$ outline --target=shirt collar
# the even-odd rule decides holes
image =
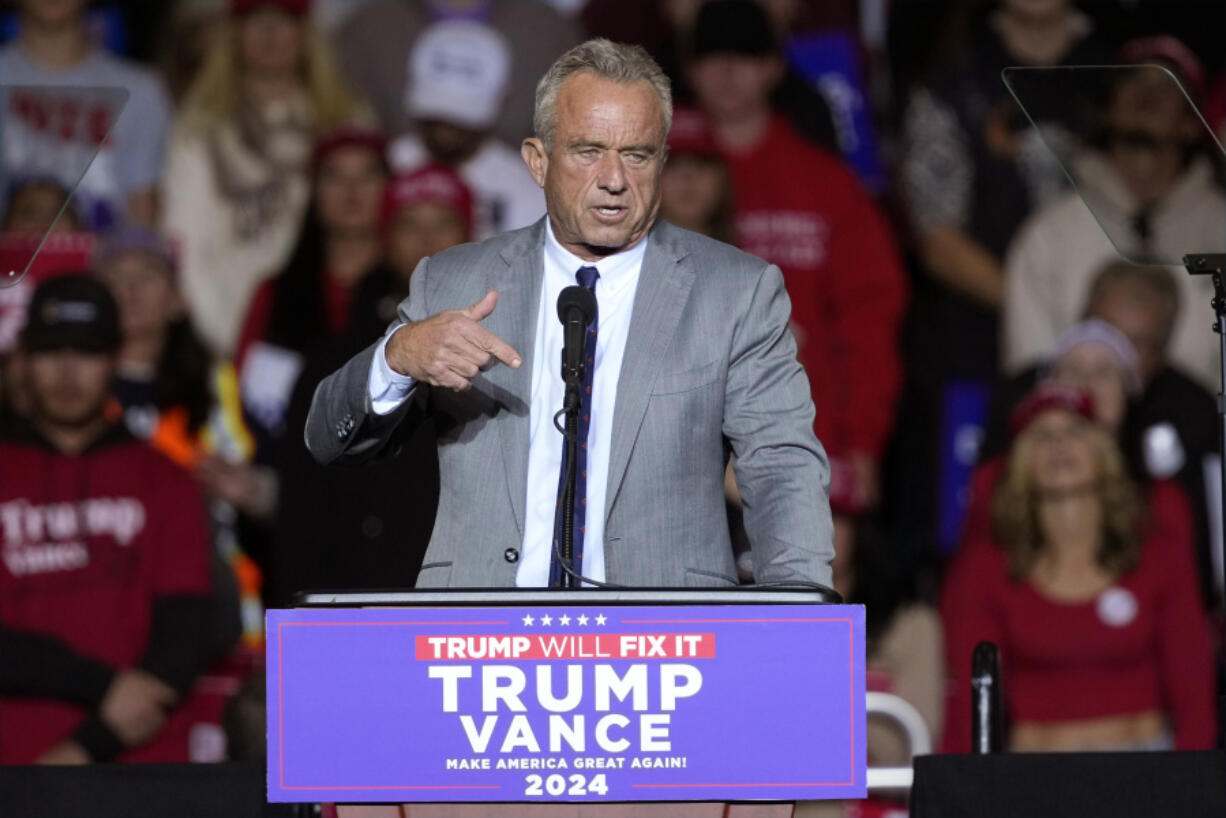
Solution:
[[[579,268],[583,266],[595,266],[600,274],[599,282],[601,289],[610,292],[620,290],[622,286],[636,279],[647,247],[648,237],[645,237],[630,248],[594,261],[585,261],[563,247],[557,239],[552,229],[551,221],[547,216],[545,250],[549,262],[573,279]]]

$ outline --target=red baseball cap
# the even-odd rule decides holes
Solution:
[[[1181,40],[1169,35],[1156,35],[1129,40],[1122,46],[1117,54],[1117,60],[1122,63],[1132,65],[1159,63],[1171,69],[1184,86],[1192,101],[1198,103],[1204,98],[1206,85],[1205,70],[1199,58]]]
[[[674,110],[672,125],[667,139],[670,155],[695,155],[703,157],[718,157],[720,153],[709,127],[706,117],[700,110],[690,107],[679,107]]]
[[[384,223],[388,224],[398,211],[422,203],[433,203],[452,208],[463,217],[467,234],[471,235],[473,219],[473,196],[471,190],[458,174],[449,167],[438,164],[430,164],[412,171],[396,174],[385,187],[383,210]]]
[[[264,6],[274,6],[296,16],[303,16],[309,13],[311,4],[310,0],[230,0],[230,12],[232,16],[242,16]]]
[[[1094,402],[1090,393],[1080,387],[1059,381],[1047,380],[1039,383],[1017,407],[1010,416],[1010,428],[1011,436],[1016,437],[1042,413],[1050,409],[1060,409],[1079,415],[1092,422],[1096,422]]]
[[[314,169],[329,155],[340,148],[355,146],[368,148],[374,152],[386,163],[387,142],[382,132],[374,128],[351,123],[344,123],[325,132],[316,139],[312,153],[311,164]]]

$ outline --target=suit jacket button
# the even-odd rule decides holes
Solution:
[[[514,548],[507,548],[504,552],[504,559],[509,563],[516,563],[519,558],[519,551]]]

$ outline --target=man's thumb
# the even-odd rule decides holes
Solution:
[[[474,321],[480,321],[492,313],[498,301],[498,295],[496,290],[489,290],[482,299],[462,311]]]

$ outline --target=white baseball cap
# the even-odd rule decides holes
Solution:
[[[419,119],[436,119],[464,127],[483,130],[494,124],[500,111],[510,73],[511,56],[509,47],[503,36],[488,26],[475,21],[455,20],[435,23],[420,35],[409,56],[409,81],[405,101],[409,115]]]

